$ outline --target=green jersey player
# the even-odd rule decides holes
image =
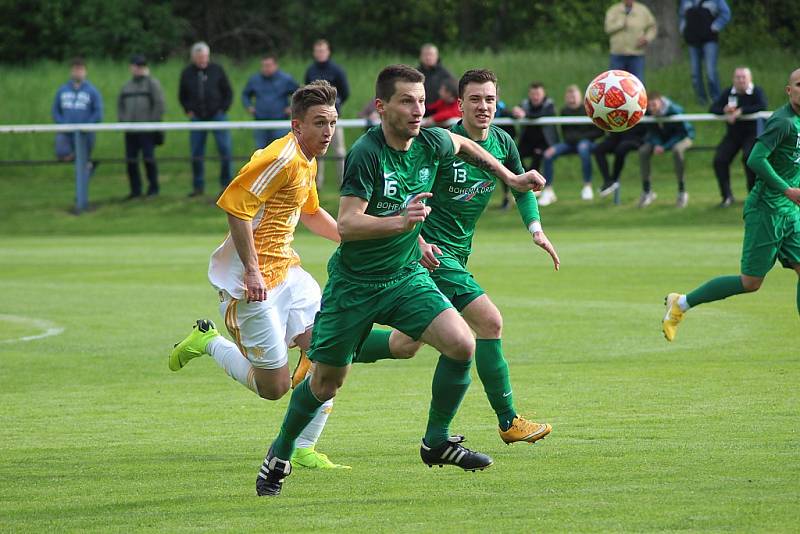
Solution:
[[[503,179],[510,187],[522,191],[543,187],[544,179],[535,171],[515,175],[476,143],[439,128],[420,129],[425,99],[423,74],[402,64],[386,67],[378,76],[376,87],[376,108],[381,117],[381,125],[370,130],[354,144],[346,159],[337,224],[342,242],[328,264],[329,279],[323,292],[321,308],[314,323],[309,357],[316,365],[314,372],[294,389],[280,432],[267,453],[256,482],[258,495],[277,495],[290,469],[295,440],[326,400],[331,399],[342,385],[353,357],[361,348],[374,322],[390,325],[414,340],[422,340],[443,353],[434,377],[428,423],[420,451],[424,464],[454,465],[470,471],[492,466],[492,459],[450,440],[449,425],[470,383],[470,367],[475,345],[470,329],[420,265],[419,231],[431,209],[425,205],[441,162],[455,154]]]
[[[485,209],[496,186],[496,178],[491,174],[452,155],[441,162],[432,191],[433,197],[427,202],[432,210],[422,227],[420,245],[423,254],[421,264],[430,270],[432,278],[441,292],[449,299],[477,336],[475,356],[476,367],[488,399],[498,418],[500,437],[507,443],[522,441],[535,442],[551,432],[551,425],[531,422],[518,415],[514,407],[508,367],[501,345],[502,319],[500,312],[467,269],[467,262],[472,250],[472,240],[477,221]],[[515,173],[523,173],[518,151],[512,137],[491,123],[495,116],[497,101],[497,78],[493,72],[483,69],[467,71],[459,81],[459,102],[463,119],[451,128],[452,132],[475,141]],[[523,221],[532,234],[534,242],[551,256],[557,270],[559,266],[558,255],[542,230],[536,199],[529,190],[523,193],[515,192],[516,203]],[[381,352],[389,357],[389,350],[360,352],[357,361],[372,362]]]
[[[757,180],[746,201],[744,209],[745,228],[741,261],[741,274],[714,278],[687,294],[671,293],[666,297],[666,314],[663,320],[663,333],[669,342],[675,338],[677,327],[687,310],[700,304],[716,301],[736,294],[758,291],[766,275],[778,259],[784,267],[794,269],[800,277],[800,68],[791,73],[786,90],[790,100],[769,118],[746,163],[756,174]],[[800,279],[797,288],[797,307],[800,314]]]

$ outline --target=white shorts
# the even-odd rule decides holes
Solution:
[[[259,302],[249,302],[234,299],[225,291],[220,292],[221,297],[220,312],[224,319],[228,331],[242,352],[254,366],[263,369],[276,369],[288,364],[288,348],[293,346],[295,338],[310,328],[320,307],[321,292],[318,283],[298,265],[289,269],[285,280],[274,288],[268,291],[266,300]]]

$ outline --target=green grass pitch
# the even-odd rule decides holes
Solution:
[[[482,473],[424,467],[418,457],[418,443],[424,427],[435,355],[428,348],[410,362],[383,362],[354,368],[339,397],[319,447],[337,461],[354,466],[350,472],[318,472],[296,469],[278,499],[255,498],[254,479],[267,444],[278,429],[287,400],[264,402],[225,376],[209,357],[194,361],[178,374],[167,371],[166,353],[198,316],[216,317],[215,295],[204,279],[205,264],[220,234],[29,237],[0,237],[0,395],[2,432],[0,436],[0,528],[11,530],[125,531],[132,530],[414,531],[735,530],[792,530],[799,520],[797,315],[794,306],[795,274],[774,270],[761,292],[692,310],[672,345],[660,335],[661,300],[668,290],[689,288],[712,275],[735,271],[740,239],[738,227],[619,229],[552,228],[550,234],[562,254],[563,270],[554,274],[544,254],[527,241],[524,231],[503,231],[498,222],[512,217],[494,214],[480,233],[471,267],[505,315],[505,342],[519,411],[554,424],[553,434],[538,445],[502,445],[477,376],[453,425],[475,447],[492,455],[497,465]],[[302,232],[296,243],[308,270],[322,282],[331,246]],[[41,331],[42,324],[25,324],[21,317],[50,322],[65,329],[61,335],[25,342],[12,341]]]

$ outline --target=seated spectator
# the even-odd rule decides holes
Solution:
[[[458,99],[458,83],[452,78],[447,78],[442,83],[438,90],[439,98],[428,106],[429,115],[422,120],[422,126],[428,127],[433,126],[447,127],[452,119],[459,119],[461,116]]]
[[[609,133],[601,142],[595,144],[594,151],[595,159],[604,181],[599,192],[600,197],[605,197],[619,189],[619,181],[626,157],[629,152],[636,150],[643,144],[647,125],[640,123],[630,129],[622,132]],[[614,155],[613,169],[610,174],[607,158],[608,153]]]
[[[685,153],[691,147],[694,136],[694,129],[688,121],[674,122],[660,122],[648,123],[644,143],[639,149],[641,175],[643,190],[638,204],[640,208],[647,207],[656,199],[657,195],[651,188],[651,158],[653,154],[660,155],[668,151],[672,152],[675,172],[678,184],[678,193],[675,207],[682,208],[688,206],[688,194],[685,189]],[[648,107],[648,114],[656,118],[661,118],[684,113],[683,109],[678,105],[659,93],[654,91],[649,96]]]
[[[141,55],[136,55],[131,58],[130,69],[132,77],[122,88],[118,100],[118,121],[123,122],[161,122],[164,111],[164,94],[159,81],[150,76],[145,57]],[[147,196],[156,196],[159,192],[158,174],[155,156],[155,147],[159,138],[163,138],[163,132],[151,132],[134,131],[125,133],[125,149],[130,190],[127,199],[139,198],[142,194],[142,185],[138,159],[141,151],[148,183]]]
[[[299,86],[292,76],[280,69],[277,56],[269,52],[262,57],[260,72],[252,75],[243,89],[241,97],[245,109],[257,120],[286,120],[290,118],[290,98]],[[253,130],[255,149],[264,148],[273,141],[289,134],[289,128],[284,129],[277,129]]]
[[[523,128],[518,146],[521,160],[530,159],[530,166],[527,168],[539,170],[545,150],[559,141],[556,126],[550,125],[538,126],[530,125]],[[535,81],[530,84],[527,97],[519,106],[515,106],[512,110],[512,116],[517,119],[527,118],[532,119],[556,115],[553,101],[547,95],[543,83]],[[503,201],[505,204],[507,196]]]
[[[755,183],[755,173],[745,164],[755,143],[760,120],[740,120],[739,116],[766,110],[767,102],[763,89],[753,84],[751,70],[746,67],[737,67],[734,72],[732,86],[725,89],[710,107],[710,112],[719,115],[725,115],[727,123],[726,132],[716,150],[713,165],[722,198],[720,207],[729,207],[734,201],[730,183],[730,166],[738,151],[742,150],[742,161],[747,182],[747,192],[751,190]]]
[[[538,204],[544,206],[554,203],[557,199],[552,185],[554,178],[554,162],[559,156],[569,154],[579,154],[581,161],[583,184],[580,197],[584,200],[592,200],[594,195],[592,189],[592,167],[591,156],[594,144],[593,140],[603,136],[602,130],[591,124],[584,125],[561,125],[562,141],[547,148],[544,152],[544,176],[546,180],[546,185],[539,197]],[[581,92],[577,85],[569,85],[565,93],[565,105],[560,111],[560,116],[574,116],[585,117],[586,113],[583,104],[583,100]]]
[[[74,58],[71,65],[70,80],[58,88],[52,107],[52,116],[55,123],[62,124],[97,123],[102,122],[103,114],[103,101],[99,92],[87,79],[87,68],[83,58]],[[75,159],[75,133],[57,133],[55,141],[55,147],[56,157],[61,161],[71,161]],[[87,161],[90,160],[95,141],[95,134],[91,132],[78,134],[85,140],[87,149]],[[90,172],[94,172],[97,162],[88,163]]]
[[[429,106],[439,98],[439,90],[443,82],[447,79],[453,77],[449,71],[443,66],[440,58],[438,49],[433,43],[426,43],[421,46],[419,58],[420,62],[417,68],[425,77],[424,84],[426,95],[426,110],[424,116],[426,117],[432,114]]]

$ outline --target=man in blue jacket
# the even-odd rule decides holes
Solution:
[[[70,80],[61,86],[56,93],[52,108],[52,116],[55,123],[62,124],[97,123],[101,122],[103,117],[103,105],[102,98],[98,90],[87,80],[87,69],[84,60],[76,57],[72,62]],[[55,150],[57,158],[61,161],[71,161],[75,159],[74,133],[57,133],[55,143]],[[82,133],[87,143],[87,158],[91,155],[95,142],[95,133]]]
[[[307,68],[304,83],[308,84],[316,80],[326,80],[337,89],[337,98],[335,107],[341,119],[341,107],[350,95],[349,83],[344,69],[330,59],[331,54],[330,45],[326,39],[318,39],[313,46],[313,52],[314,62]],[[344,159],[346,152],[343,128],[336,128],[329,149],[329,154],[332,152],[336,160],[337,176],[341,184],[344,170]],[[318,162],[318,169],[316,181],[318,188],[321,188],[324,181],[325,158]]]
[[[712,102],[717,99],[720,93],[720,86],[717,62],[719,51],[718,37],[720,32],[731,19],[731,12],[725,0],[681,0],[679,8],[679,30],[687,43],[690,61],[692,82],[698,102],[703,106],[707,105],[709,99],[706,92],[702,72],[702,64],[705,63],[706,73],[708,80],[708,95]]]
[[[242,92],[242,102],[247,111],[257,120],[285,120],[289,119],[290,100],[292,95],[299,87],[297,82],[287,73],[279,69],[278,60],[276,54],[268,53],[261,59],[261,71],[251,76]],[[289,129],[278,129],[254,130],[256,149],[264,148],[273,141],[284,136],[289,133]]]
[[[639,148],[640,166],[643,190],[638,204],[640,208],[647,207],[656,199],[657,195],[651,188],[651,158],[653,154],[660,155],[668,151],[672,152],[675,172],[678,184],[678,193],[675,207],[682,208],[688,206],[688,194],[685,189],[685,153],[691,146],[695,133],[690,123],[686,121],[672,122],[660,122],[647,124],[647,131],[643,145]],[[654,90],[649,96],[648,105],[648,115],[658,118],[662,118],[683,113],[683,108]]]

